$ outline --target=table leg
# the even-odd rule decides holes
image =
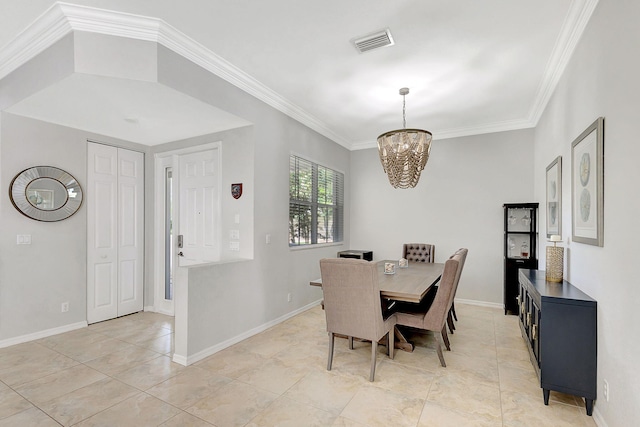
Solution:
[[[413,352],[414,348],[414,345],[406,339],[406,338],[397,326],[394,326],[395,338],[395,343],[394,347],[408,352]]]

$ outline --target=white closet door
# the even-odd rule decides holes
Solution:
[[[143,310],[144,220],[144,175],[143,171],[144,155],[140,153],[99,144],[88,143],[88,190],[86,195],[88,215],[88,238],[87,319],[88,323],[94,323]]]
[[[87,255],[88,266],[87,283],[87,323],[93,323],[117,317],[118,309],[117,305],[118,269],[117,216],[117,148],[91,143],[88,146],[88,169],[86,199],[87,205],[88,248]]]
[[[144,219],[144,157],[143,153],[118,148],[118,267],[119,271],[118,294],[118,306],[117,315],[121,316],[143,310]]]

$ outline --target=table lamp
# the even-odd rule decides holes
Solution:
[[[552,282],[563,282],[563,268],[564,248],[556,246],[557,243],[562,241],[562,236],[558,235],[551,235],[548,241],[553,242],[554,246],[546,246],[546,280]]]

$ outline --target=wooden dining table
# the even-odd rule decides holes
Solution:
[[[434,263],[410,262],[406,268],[400,268],[397,261],[384,260],[377,262],[380,296],[388,300],[415,303],[419,303],[433,286],[437,284],[441,277],[444,267],[444,263]],[[395,326],[396,343],[395,347],[409,352],[413,351],[413,344],[408,342],[400,330]],[[395,264],[395,274],[386,274],[384,270],[385,263],[391,262]],[[315,279],[310,282],[310,286],[322,286],[322,279]]]

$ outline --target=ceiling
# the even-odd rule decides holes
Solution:
[[[505,0],[394,0],[326,0],[313,2],[296,0],[180,0],[70,0],[75,4],[157,18],[237,68],[263,88],[277,95],[287,107],[282,111],[295,110],[313,128],[350,149],[373,147],[378,134],[402,127],[402,97],[397,93],[400,87],[410,87],[406,100],[407,126],[431,131],[436,139],[531,127],[535,126],[598,0],[539,0],[532,2]],[[8,108],[10,112],[150,145],[243,125],[247,122],[185,95],[156,84],[142,85],[121,79],[89,78],[85,81],[75,75]],[[0,0],[0,60],[16,38],[55,2],[51,0]],[[351,41],[388,27],[396,44],[360,54]],[[89,83],[101,100],[99,113],[81,101]],[[162,123],[180,123],[174,133],[168,133]],[[69,101],[62,105],[52,102],[63,92]]]

